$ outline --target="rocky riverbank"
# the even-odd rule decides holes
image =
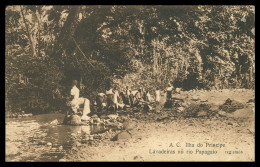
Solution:
[[[105,126],[114,123],[116,128],[112,128],[104,133],[92,135],[86,134],[82,132],[73,135],[76,141],[69,153],[59,161],[190,161],[194,160],[198,161],[210,161],[215,160],[226,161],[235,160],[250,161],[254,160],[254,143],[255,139],[254,116],[254,90],[240,90],[201,91],[180,92],[173,97],[184,100],[174,103],[172,108],[163,108],[163,101],[156,108],[160,110],[153,109],[149,112],[139,111],[130,111],[125,115],[99,119]],[[218,150],[218,156],[201,156],[196,148],[191,148],[197,154],[191,155],[186,154],[180,155],[162,154],[158,154],[158,150],[174,149],[170,145],[176,145],[178,142],[183,150],[187,151],[186,143],[223,143],[227,146]],[[242,151],[243,153],[230,156],[228,151]],[[174,148],[176,152],[179,148]]]

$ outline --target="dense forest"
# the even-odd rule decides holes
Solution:
[[[239,88],[254,89],[255,81],[255,6],[7,6],[5,14],[5,66],[5,79],[6,111],[18,112],[23,110],[27,112],[41,113],[61,109],[65,104],[65,100],[69,93],[72,80],[77,79],[80,83],[81,95],[91,99],[98,92],[103,92],[107,83],[119,83],[118,87],[128,85],[133,89],[142,86],[151,91],[158,87],[163,90],[170,81],[174,86],[184,90],[199,89],[230,89]]]

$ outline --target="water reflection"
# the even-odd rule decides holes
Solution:
[[[6,161],[57,161],[64,156],[71,147],[75,141],[75,138],[73,138],[73,135],[89,135],[97,133],[101,133],[105,131],[104,126],[80,126],[58,125],[50,125],[50,122],[57,119],[60,124],[63,120],[64,116],[63,114],[42,114],[44,115],[39,115],[28,118],[6,119]],[[50,142],[52,146],[46,146]]]

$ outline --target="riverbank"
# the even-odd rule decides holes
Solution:
[[[122,137],[117,140],[113,141],[114,136],[123,130],[112,130],[108,131],[95,140],[83,143],[78,142],[63,159],[59,161],[254,161],[255,144],[255,124],[254,95],[254,90],[237,89],[235,90],[192,91],[178,93],[174,97],[183,99],[185,104],[184,110],[180,112],[177,108],[167,109],[163,109],[159,112],[137,113],[129,115],[128,125],[128,129]],[[233,112],[226,112],[219,109],[219,106],[223,105],[228,98],[239,103],[243,104],[243,108],[237,110]],[[194,116],[188,113],[191,106],[193,108],[200,107]],[[81,141],[82,135],[77,135],[74,139]],[[210,106],[203,112],[201,106]]]

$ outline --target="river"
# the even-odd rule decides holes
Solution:
[[[63,114],[42,114],[40,115],[35,115],[31,117],[25,118],[6,118],[6,161],[31,161],[35,162],[58,161],[69,151],[73,144],[73,135],[83,132],[85,133],[92,134],[104,132],[104,126],[80,126],[58,125],[53,125],[49,124],[54,120],[57,119],[59,123],[62,123],[65,115]]]

